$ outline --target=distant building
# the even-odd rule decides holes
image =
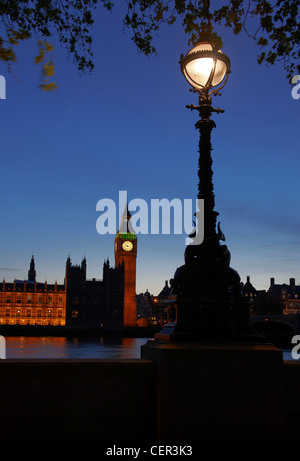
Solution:
[[[65,270],[65,279],[62,285],[37,282],[34,257],[32,255],[27,281],[16,280],[12,283],[3,282],[0,288],[0,325],[37,325],[60,326],[78,329],[86,329],[90,328],[111,330],[137,326],[136,271],[137,245],[137,236],[128,226],[131,216],[126,205],[115,241],[115,267],[111,268],[108,260],[103,263],[103,280],[87,280],[86,275],[87,259],[83,258],[81,264],[77,265],[72,264],[70,257],[67,258]]]
[[[152,317],[152,304],[151,300],[153,297],[149,292],[147,289],[146,292],[142,293],[136,295],[137,309],[137,322],[138,326],[150,326]]]
[[[270,287],[266,290],[256,290],[250,282],[250,277],[247,275],[247,280],[243,287],[243,295],[249,298],[250,308],[250,315],[274,315],[287,314],[287,315],[300,313],[300,286],[295,284],[295,279],[290,277],[289,284],[276,284],[274,277],[270,278]]]
[[[66,294],[65,285],[42,283],[36,281],[35,263],[32,255],[32,257],[28,274],[28,280],[15,280],[11,283],[7,283],[4,279],[0,287],[0,325],[17,325],[64,326],[66,322]]]
[[[295,284],[295,278],[290,278],[289,284],[275,284],[275,279],[271,277],[270,282],[270,286],[267,292],[267,299],[271,302],[280,304],[282,307],[283,313],[288,315],[292,314],[296,314],[300,313],[300,286]]]
[[[250,281],[250,276],[247,276],[246,283],[243,285],[242,292],[243,295],[248,298],[249,302],[249,314],[251,315],[255,315],[256,313],[256,308],[257,304],[260,300],[258,291],[255,288]]]
[[[126,206],[121,219],[120,228],[117,233],[115,240],[115,267],[124,266],[124,327],[137,327],[137,311],[136,288],[136,269],[137,247],[137,237],[129,225],[129,223],[131,216],[127,206]]]
[[[103,280],[96,280],[95,278],[91,280],[86,280],[86,259],[84,258],[80,265],[73,265],[69,257],[66,263],[65,285],[66,295],[66,326],[79,329],[91,328],[110,329],[122,329],[124,325],[123,319],[124,303],[124,265],[117,268],[111,268],[108,259],[103,265]]]
[[[168,311],[170,304],[171,287],[169,285],[167,279],[164,286],[160,292],[157,297],[157,316],[160,320],[160,324],[169,320],[168,315]]]
[[[167,279],[163,288],[160,292],[157,297],[159,301],[164,301],[162,300],[168,299],[169,296],[171,292],[171,288],[168,284],[168,283]]]
[[[242,292],[244,296],[250,297],[252,298],[257,297],[257,291],[254,287],[250,281],[250,276],[247,276],[246,283],[243,285]]]
[[[103,280],[86,280],[86,258],[83,259],[81,265],[73,265],[69,256],[66,263],[64,285],[36,282],[36,275],[34,257],[32,256],[28,273],[28,280],[15,280],[11,283],[7,283],[4,279],[0,287],[0,325],[17,325],[62,326],[80,329],[90,328],[97,329],[123,329],[124,293],[124,266],[121,265],[117,268],[111,268],[107,260],[103,266]]]

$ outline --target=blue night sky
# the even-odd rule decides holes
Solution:
[[[1,126],[1,226],[0,275],[7,281],[26,278],[32,253],[35,258],[38,281],[63,283],[66,260],[69,254],[73,263],[78,265],[86,255],[88,278],[102,279],[102,266],[106,257],[114,266],[114,235],[99,235],[96,230],[98,200],[109,197],[118,203],[118,191],[128,191],[128,199],[141,198],[150,205],[152,199],[196,199],[197,191],[198,133],[194,126],[198,115],[186,109],[185,104],[197,104],[197,96],[189,92],[189,86],[180,71],[178,59],[190,49],[180,25],[163,28],[157,41],[159,56],[150,58],[138,54],[128,32],[123,33],[121,8],[115,8],[111,14],[99,7],[94,32],[94,60],[96,67],[92,74],[80,75],[72,61],[53,39],[58,91],[43,94],[38,88],[40,76],[39,67],[32,63],[38,47],[34,41],[19,45],[18,60],[9,72],[2,64],[0,73],[6,77],[6,100],[0,100]],[[238,271],[244,283],[248,274],[256,289],[268,289],[270,276],[278,283],[288,283],[291,276],[300,282],[300,223],[298,186],[300,165],[299,143],[300,100],[294,100],[282,66],[257,65],[256,57],[259,51],[247,36],[235,36],[227,30],[221,32],[224,44],[223,50],[231,59],[232,72],[221,95],[214,99],[214,107],[220,106],[226,112],[212,116],[218,125],[212,135],[214,182],[217,210],[231,255],[231,266]],[[185,235],[138,235],[137,293],[147,290],[156,295],[184,261]]]

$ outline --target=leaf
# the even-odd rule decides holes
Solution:
[[[53,51],[54,47],[52,45],[46,41],[45,40],[44,44],[47,52]]]
[[[34,59],[35,64],[37,64],[43,61],[45,57],[45,54],[43,49],[41,49],[39,55],[37,55]]]
[[[54,75],[54,66],[53,61],[49,61],[43,65],[42,71],[44,75],[44,76],[49,77],[53,75]]]
[[[262,46],[266,46],[268,44],[268,40],[262,37],[260,37],[257,43],[258,43],[258,45]]]
[[[50,82],[52,83],[45,83],[39,84],[39,88],[44,91],[53,91],[57,89],[58,87],[58,85],[54,82]]]
[[[257,61],[259,65],[260,64],[265,60],[266,53],[264,52],[262,52],[258,57]]]

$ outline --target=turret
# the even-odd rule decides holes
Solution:
[[[33,254],[31,259],[30,266],[28,273],[28,281],[33,282],[37,281],[36,280],[36,276],[35,265],[34,258]]]

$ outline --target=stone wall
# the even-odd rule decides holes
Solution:
[[[284,381],[283,398],[285,403],[286,421],[286,426],[283,430],[286,439],[296,441],[300,438],[299,434],[300,412],[300,362],[296,361],[288,361],[283,363],[283,383]]]
[[[150,360],[28,360],[0,360],[0,440],[33,441],[84,441],[149,440],[155,438],[155,381],[154,366]]]
[[[210,356],[209,361],[209,375],[193,372],[195,382],[188,386],[190,395],[180,393],[181,384],[184,380],[174,362],[161,370],[157,359],[110,360],[32,359],[0,360],[0,441],[90,441],[121,442],[136,441],[146,442],[158,440],[164,441],[164,436],[171,427],[174,435],[176,425],[180,435],[189,425],[194,431],[195,421],[199,426],[197,441],[220,439],[219,427],[214,427],[214,418],[209,415],[211,405],[206,404],[211,397],[214,407],[220,395],[231,395],[231,402],[218,400],[218,410],[222,416],[222,427],[226,427],[223,440],[241,440],[241,435],[236,432],[238,426],[248,428],[242,434],[244,440],[280,440],[297,440],[300,415],[300,364],[296,361],[279,363],[280,370],[278,376],[282,376],[282,382],[274,383],[270,374],[270,387],[258,377],[241,381],[252,383],[247,390],[247,383],[242,390],[236,389],[228,388],[228,379],[221,380],[218,387]],[[274,434],[265,425],[259,429],[261,422],[255,416],[261,413],[250,405],[261,404],[265,400],[265,411],[274,411],[276,405],[282,405],[284,414],[276,421]],[[222,355],[222,375],[234,352]],[[247,404],[238,397],[242,395],[260,396]],[[201,395],[200,387],[205,385],[211,395]],[[189,363],[184,358],[185,366],[199,367],[199,362]],[[240,424],[233,420],[233,414],[242,419]],[[251,374],[256,361],[251,359]],[[180,361],[181,352],[173,356]],[[237,365],[237,382],[241,382]],[[177,434],[172,441],[181,440]],[[239,411],[244,407],[249,412]],[[211,426],[208,433],[208,421]],[[190,409],[184,403],[190,404]],[[206,357],[202,349],[201,354]]]

